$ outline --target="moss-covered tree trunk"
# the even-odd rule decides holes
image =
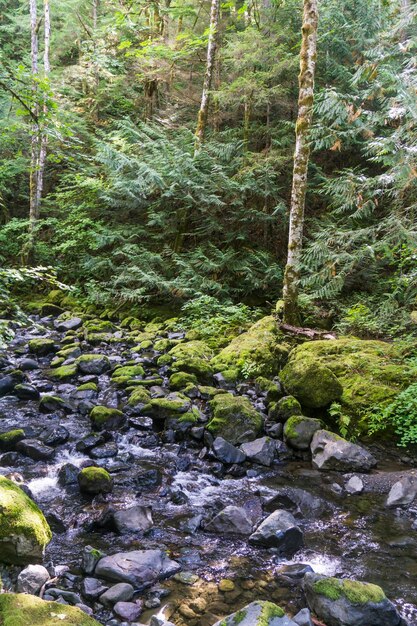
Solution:
[[[300,272],[307,177],[310,150],[309,145],[309,133],[312,122],[317,41],[318,15],[318,0],[304,0],[304,5],[300,59],[298,117],[296,125],[296,144],[294,158],[293,177],[291,199],[287,262],[285,270],[283,291],[284,307],[284,322],[295,325],[299,324],[298,294],[298,285],[300,277]]]
[[[207,125],[210,100],[210,92],[213,80],[216,56],[218,27],[219,26],[220,4],[220,0],[212,0],[211,6],[210,23],[210,28],[208,41],[206,70],[204,80],[200,107],[195,135],[196,137],[196,151],[200,148],[203,142]]]
[[[40,136],[40,145],[39,160],[37,178],[37,190],[36,194],[37,214],[37,219],[39,218],[39,214],[44,184],[44,176],[48,142],[48,136],[44,129]],[[50,33],[51,29],[50,22],[50,15],[49,0],[44,0],[44,75],[46,79],[49,77],[50,71]],[[46,119],[48,115],[48,106],[46,100],[47,95],[44,93],[44,102],[43,109],[44,119]]]
[[[32,126],[31,133],[31,157],[29,177],[30,187],[29,202],[30,200],[29,213],[29,241],[27,250],[25,252],[26,260],[31,258],[34,244],[34,231],[38,217],[37,191],[38,187],[38,170],[39,148],[40,137],[39,134],[39,124],[37,120]],[[37,102],[38,52],[38,32],[37,9],[37,4],[36,0],[30,0],[30,6],[31,46],[31,58],[32,86],[34,106],[33,106],[36,119],[38,119],[39,112]]]

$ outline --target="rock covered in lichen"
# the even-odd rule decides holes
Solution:
[[[404,624],[395,606],[386,597],[384,592],[379,586],[372,584],[349,579],[340,579],[332,577],[326,577],[312,573],[306,573],[303,582],[303,586],[310,609],[329,626],[400,626]]]
[[[203,341],[197,340],[180,343],[172,348],[167,355],[167,363],[170,363],[170,368],[172,373],[182,372],[194,375],[200,382],[210,382],[212,377],[213,372],[210,360],[213,355],[213,350]]]
[[[287,392],[297,398],[303,406],[313,408],[320,408],[328,406],[332,402],[338,400],[342,396],[343,390],[341,383],[329,368],[322,363],[302,353],[301,357],[297,348],[291,355],[289,361],[280,374],[280,378]]]
[[[282,608],[272,602],[264,601],[255,601],[221,620],[215,623],[214,626],[297,626],[297,624],[287,616]]]
[[[308,450],[315,432],[321,429],[321,424],[320,420],[297,415],[294,415],[287,420],[284,426],[284,440],[288,445],[297,450],[302,450],[300,451]]]
[[[24,564],[42,559],[45,546],[50,542],[52,535],[48,524],[42,512],[34,502],[16,484],[0,475],[0,560],[7,563]]]
[[[113,485],[113,481],[109,473],[103,468],[92,466],[82,469],[78,476],[78,483],[81,491],[89,494],[108,493],[112,491]]]
[[[99,430],[104,429],[117,429],[124,425],[126,421],[126,419],[122,411],[114,408],[97,405],[90,411],[90,418],[94,427]]]
[[[61,604],[54,602],[47,602],[33,595],[23,594],[6,593],[0,595],[0,623],[6,626],[25,626],[29,625],[54,626],[62,626],[63,624],[69,626],[100,626],[96,620],[87,615],[80,609],[76,607]]]

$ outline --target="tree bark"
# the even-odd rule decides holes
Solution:
[[[41,133],[39,158],[37,182],[37,212],[36,219],[39,219],[39,214],[41,202],[44,183],[44,175],[47,152],[48,138],[47,134],[44,129]],[[49,77],[50,71],[50,15],[49,0],[44,0],[44,73],[45,77]],[[45,101],[43,108],[44,118],[46,119],[48,112],[48,107]]]
[[[38,181],[39,137],[39,121],[32,124],[31,134],[31,156],[29,180],[30,186],[29,198],[30,202],[29,213],[29,232],[28,257],[31,256],[34,244],[34,231],[38,215],[37,197]],[[37,103],[37,94],[38,90],[37,86],[38,68],[38,34],[37,11],[37,0],[30,0],[30,6],[31,46],[31,55],[32,87],[34,104],[33,109],[37,120],[39,116],[39,106]]]
[[[298,288],[301,261],[307,176],[310,151],[309,142],[309,134],[312,123],[314,92],[314,84],[317,46],[318,12],[317,0],[304,0],[303,22],[302,29],[302,43],[300,57],[298,114],[296,126],[296,144],[294,158],[287,259],[284,277],[283,293],[284,307],[284,322],[295,326],[299,325]]]
[[[215,64],[220,10],[220,0],[212,0],[211,6],[210,23],[210,29],[208,41],[206,70],[204,80],[200,107],[195,135],[196,138],[195,147],[197,153],[204,141],[208,118],[210,99],[210,92],[212,84]]]

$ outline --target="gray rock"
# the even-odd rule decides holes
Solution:
[[[230,464],[241,463],[245,461],[246,457],[244,453],[233,445],[221,437],[217,437],[214,441],[212,447],[213,452],[217,459],[224,463]]]
[[[297,525],[295,519],[289,512],[282,510],[275,511],[264,520],[253,534],[249,538],[249,542],[254,545],[265,547],[273,547],[277,549],[279,553],[288,556],[293,555],[303,544],[303,533]]]
[[[109,588],[101,595],[99,599],[101,603],[105,606],[110,607],[119,602],[127,602],[131,600],[134,594],[134,588],[131,584],[125,583],[119,583],[114,585]]]
[[[275,457],[276,451],[276,444],[268,437],[262,437],[250,442],[245,443],[240,446],[240,449],[249,460],[260,464],[269,467],[272,463]]]
[[[67,320],[56,320],[54,323],[55,328],[61,332],[66,332],[72,330],[76,330],[81,327],[83,323],[82,318],[74,317]]]
[[[36,595],[42,587],[50,578],[48,571],[41,565],[33,565],[31,564],[24,568],[19,574],[17,580],[17,591],[20,593],[26,593]]]
[[[408,505],[413,502],[417,495],[417,476],[411,475],[403,477],[393,485],[388,495],[386,502],[386,506],[390,508],[393,507]]]
[[[19,362],[18,366],[21,371],[30,371],[39,369],[39,365],[36,360],[28,358],[24,358]]]
[[[89,575],[93,574],[96,566],[99,560],[105,556],[102,552],[88,545],[84,547],[82,555],[81,567],[84,572]]]
[[[312,440],[315,433],[316,432],[321,429],[321,424],[320,420],[301,416],[292,416],[285,423],[283,432],[284,434],[284,441],[294,449],[303,451],[309,449]]]
[[[117,602],[113,608],[114,612],[121,618],[128,621],[128,622],[132,622],[136,620],[142,612],[142,605],[136,603],[120,601],[121,602]]]
[[[293,617],[293,621],[299,626],[314,626],[309,609],[305,608],[300,611]]]
[[[67,603],[72,605],[81,604],[82,602],[81,597],[76,593],[64,589],[56,588],[47,588],[47,594],[56,600],[62,598]]]
[[[353,495],[362,493],[364,489],[364,485],[363,482],[360,477],[356,476],[352,476],[347,482],[345,485],[345,489],[349,494]]]
[[[14,389],[14,394],[18,398],[22,400],[36,400],[40,398],[40,394],[36,387],[30,384],[23,383],[21,384],[17,384]]]
[[[205,526],[205,529],[210,532],[215,532],[225,534],[236,534],[249,535],[253,529],[253,524],[246,510],[243,508],[231,505],[226,507]]]
[[[152,616],[151,620],[150,621],[150,626],[175,626],[173,623],[157,616]]]
[[[147,530],[153,526],[152,511],[150,507],[147,507],[138,505],[127,509],[118,511],[114,513],[114,522],[119,533],[139,532]]]
[[[81,589],[82,595],[86,598],[90,600],[95,600],[105,592],[109,588],[103,585],[101,581],[95,578],[87,577],[82,581]]]
[[[79,371],[85,374],[90,374],[99,375],[107,371],[111,368],[110,360],[106,355],[96,354],[86,354],[81,356],[78,360],[78,365]]]
[[[332,470],[344,472],[354,471],[367,472],[371,470],[377,463],[376,459],[364,448],[356,444],[351,443],[331,432],[324,430],[320,430],[315,433],[311,443],[312,461],[313,467],[320,470]]]
[[[367,601],[351,601],[344,592],[346,581],[339,579],[326,577],[308,572],[304,578],[303,585],[309,607],[327,626],[400,626],[403,622],[395,606],[384,595],[382,589],[374,585],[354,582],[356,595],[361,591],[365,596],[368,592],[371,599]],[[319,583],[323,580],[332,585],[333,591],[332,599],[328,598],[324,593],[320,593]]]
[[[164,579],[178,572],[181,568],[179,564],[171,559],[161,550],[138,550],[129,552],[120,553],[102,558],[98,563],[95,570],[95,575],[111,581],[120,582],[127,582],[139,588],[146,586],[151,583]]]
[[[55,452],[53,448],[46,445],[39,441],[35,439],[25,439],[18,442],[15,449],[22,453],[34,460],[49,460],[53,457]]]
[[[236,612],[215,623],[213,626],[297,626],[296,622],[289,618],[280,607],[269,602],[261,601],[255,601]]]
[[[277,573],[288,578],[295,579],[302,579],[307,572],[312,572],[314,571],[310,565],[301,563],[286,564],[280,567],[277,571]]]

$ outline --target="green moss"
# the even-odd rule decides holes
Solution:
[[[163,384],[163,379],[158,377],[156,378],[147,379],[139,380],[131,380],[129,381],[129,385],[126,389],[127,391],[131,391],[136,387],[142,386],[145,387],[159,386]]]
[[[163,367],[171,364],[173,359],[172,358],[169,353],[161,355],[158,359],[157,362],[158,367]]]
[[[78,343],[73,343],[69,345],[68,345],[57,353],[57,357],[61,357],[65,360],[70,358],[74,358],[78,357],[81,353],[81,351],[80,347]]]
[[[3,626],[32,626],[100,626],[96,620],[87,615],[79,608],[61,604],[54,602],[47,602],[35,596],[28,594],[8,594],[0,594],[0,624]]]
[[[164,419],[173,417],[177,418],[182,414],[187,412],[190,407],[190,400],[187,398],[178,394],[172,394],[170,397],[153,399],[143,407],[142,414],[158,419]]]
[[[98,405],[93,408],[90,413],[90,417],[94,425],[99,428],[110,427],[115,424],[120,425],[123,421],[124,416],[122,412],[117,409]]]
[[[221,371],[224,376],[227,369],[236,371],[238,377],[242,377],[249,365],[251,376],[268,376],[277,374],[287,359],[290,346],[282,334],[277,331],[276,322],[271,315],[258,321],[247,331],[237,337],[216,356],[212,359],[212,366],[215,371]]]
[[[225,394],[228,392],[225,390],[210,386],[205,386],[199,385],[198,390],[200,394],[203,399],[211,399],[216,396],[220,394]]]
[[[215,436],[220,436],[232,443],[236,443],[253,438],[259,433],[262,427],[262,417],[254,408],[248,399],[227,393],[218,395],[211,400],[210,405],[213,411],[213,417],[206,428]]]
[[[140,343],[139,348],[142,350],[147,350],[153,347],[153,342],[150,340],[145,340]]]
[[[30,352],[43,356],[55,351],[56,347],[54,340],[50,339],[42,338],[35,339],[31,339],[28,344]]]
[[[172,347],[172,343],[171,340],[167,339],[161,339],[157,341],[156,341],[154,345],[154,349],[157,351],[161,352],[165,352],[166,351]]]
[[[213,372],[210,364],[210,360],[213,354],[211,349],[204,341],[188,341],[190,342],[180,343],[172,348],[167,355],[171,358],[171,372],[186,372],[195,375],[200,381],[204,382],[210,379]]]
[[[96,319],[90,320],[85,322],[84,327],[87,333],[102,333],[113,332],[115,329],[114,325],[109,321],[103,320]]]
[[[288,439],[296,439],[299,435],[297,430],[297,426],[303,422],[305,418],[302,416],[291,416],[285,424],[284,429],[284,436]]]
[[[57,305],[60,305],[62,300],[66,295],[66,292],[64,292],[60,290],[52,290],[47,294],[46,298],[47,302]]]
[[[48,395],[49,394],[42,396],[42,397],[39,402],[39,408],[41,409],[48,404],[54,406],[55,408],[59,408],[65,404],[65,401],[60,396],[52,395]]]
[[[275,604],[271,602],[267,601],[262,601],[262,607],[261,614],[258,621],[257,626],[270,626],[270,622],[273,618],[278,617],[276,618],[281,618],[285,616],[285,612],[282,608]]]
[[[331,577],[320,579],[314,583],[313,588],[314,592],[327,598],[334,601],[340,599],[343,595],[351,602],[355,604],[364,604],[368,602],[378,603],[383,601],[386,596],[382,589],[378,586],[373,584],[347,579],[339,579]]]
[[[152,346],[155,339],[155,333],[147,332],[143,332],[137,334],[135,333],[133,338],[136,343],[141,344],[146,341],[150,341]],[[141,350],[142,349],[140,345],[139,346],[133,349],[132,352],[137,352]]]
[[[198,410],[194,408],[192,410],[182,414],[181,415],[178,419],[179,424],[180,423],[187,423],[194,424],[198,422],[200,416]]]
[[[142,376],[145,374],[143,367],[139,364],[136,365],[124,366],[119,367],[113,372],[112,377],[112,381],[120,384],[124,384],[137,376]]]
[[[145,388],[141,387],[136,387],[129,397],[129,402],[128,402],[130,406],[135,406],[138,404],[147,404],[150,400],[150,394]]]
[[[57,380],[64,380],[72,378],[77,374],[77,364],[71,364],[69,365],[63,365],[52,370],[48,372],[50,377]]]
[[[280,378],[287,391],[298,399],[303,406],[314,408],[326,407],[332,402],[340,399],[342,395],[343,389],[341,383],[332,371],[325,365],[310,356],[304,356],[299,359],[297,349],[291,356],[289,361],[280,374]]]
[[[92,382],[88,382],[90,383],[85,383],[77,387],[77,391],[82,391],[91,390],[96,392],[98,391],[98,387],[96,383]]]
[[[9,563],[25,563],[37,558],[41,559],[45,546],[50,542],[52,535],[49,526],[42,512],[38,507],[16,484],[0,475],[0,540],[1,548],[0,557],[1,561]],[[24,543],[17,539],[20,535],[27,539],[31,546],[29,560]]]
[[[247,611],[243,609],[241,610],[239,610],[235,615],[234,619],[236,626],[242,622],[245,618],[247,614]]]
[[[0,449],[5,450],[12,450],[15,444],[19,441],[25,438],[25,433],[23,429],[14,429],[1,434],[0,437]]]
[[[198,383],[197,378],[194,374],[192,374],[185,372],[177,372],[172,374],[169,380],[169,384],[171,389],[176,390],[180,390],[186,388],[189,383],[194,385]]]

